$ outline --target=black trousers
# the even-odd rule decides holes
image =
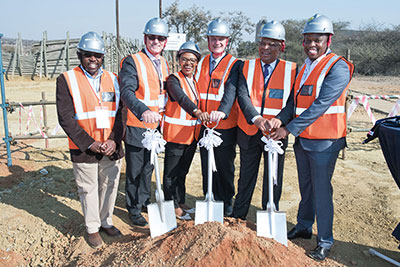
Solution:
[[[196,149],[197,145],[197,141],[193,141],[190,145],[173,143],[167,143],[165,148],[164,169],[163,188],[166,201],[167,200],[173,200],[174,202],[175,208],[179,208],[179,204],[184,204],[185,202],[186,187],[185,186],[186,176],[189,171],[190,166],[192,162]]]
[[[153,166],[150,162],[150,151],[145,148],[138,147],[130,145],[125,143],[126,153],[126,184],[125,188],[126,192],[126,207],[129,213],[137,215],[141,213],[142,207],[150,203],[151,189],[151,178],[153,170]]]
[[[263,209],[266,209],[269,197],[268,174],[268,153],[264,149],[265,144],[261,139],[262,135],[259,131],[257,135],[251,136],[248,140],[248,145],[246,148],[240,147],[240,174],[238,182],[238,192],[236,196],[233,211],[233,216],[237,218],[246,218],[251,202],[252,197],[257,180],[259,167],[262,154],[264,157],[264,166],[262,198],[262,205]],[[273,191],[274,202],[276,209],[279,209],[279,202],[282,192],[283,174],[285,153],[288,143],[287,139],[280,140],[283,144],[281,148],[285,151],[282,155],[278,154],[278,166],[277,185],[274,185]]]
[[[219,201],[223,201],[225,207],[232,206],[232,199],[235,193],[234,182],[234,173],[235,169],[234,165],[234,161],[236,154],[235,147],[236,149],[236,143],[231,144],[214,148],[214,154],[216,165],[217,172],[213,172],[213,182],[212,189],[214,196],[215,200]],[[204,148],[200,148],[201,163],[202,167],[203,185],[203,192],[205,196],[208,188],[208,150]]]

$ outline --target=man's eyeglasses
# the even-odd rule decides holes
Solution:
[[[102,58],[104,55],[99,53],[89,52],[84,51],[80,53],[84,56],[84,57],[89,58],[93,56],[98,59]]]
[[[265,47],[267,46],[271,48],[276,48],[281,46],[281,44],[279,43],[273,42],[269,43],[263,42],[259,42],[259,46],[261,47]]]
[[[167,38],[167,37],[155,35],[147,35],[148,38],[152,41],[154,41],[156,39],[161,42],[165,41]]]
[[[197,59],[191,59],[182,57],[182,58],[179,59],[182,60],[183,63],[189,63],[193,64],[197,63]]]

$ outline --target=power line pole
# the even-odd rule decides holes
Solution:
[[[116,0],[116,27],[117,43],[118,51],[120,48],[120,44],[119,27],[119,0]]]
[[[159,17],[162,18],[162,0],[159,0]]]

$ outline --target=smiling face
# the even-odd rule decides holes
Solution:
[[[229,39],[228,37],[218,36],[208,36],[208,47],[214,58],[216,58],[220,57],[224,53],[226,48],[228,44]]]
[[[78,52],[78,56],[84,69],[93,76],[97,76],[99,68],[101,67],[103,63],[104,55],[99,53],[95,53],[86,51],[80,51],[82,52]]]
[[[182,53],[179,58],[179,64],[181,68],[182,73],[186,76],[188,77],[192,77],[195,70],[198,62],[197,57],[193,54],[189,52],[184,52],[186,53]]]
[[[269,38],[262,37],[259,43],[258,50],[259,48],[259,54],[260,58],[264,63],[269,64],[276,60],[278,58],[281,48],[281,41]]]
[[[306,33],[308,34],[304,34],[304,51],[308,58],[312,60],[313,61],[323,55],[327,50],[328,46],[327,41],[328,43],[328,35],[326,34],[310,33]]]
[[[147,49],[151,54],[157,58],[159,57],[166,45],[167,41],[167,37],[155,35],[145,35],[144,38],[144,42]]]

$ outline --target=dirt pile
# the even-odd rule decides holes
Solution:
[[[12,251],[5,251],[0,249],[0,265],[1,267],[12,266],[26,266],[27,264],[23,257],[17,253],[16,253]]]
[[[253,229],[255,224],[250,225],[234,219],[226,219],[224,224],[213,222],[195,226],[193,222],[183,222],[174,230],[157,238],[151,239],[147,233],[139,237],[131,235],[122,237],[119,241],[86,255],[79,255],[75,262],[79,266],[204,266],[317,266],[321,266],[306,256],[303,249],[290,242],[288,248],[271,239],[258,237]],[[334,261],[330,262],[329,266],[335,265]]]

